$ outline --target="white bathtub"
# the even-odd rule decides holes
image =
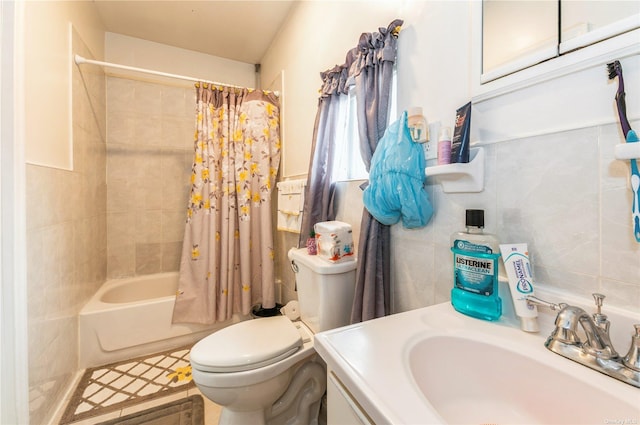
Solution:
[[[79,365],[81,369],[97,366],[174,348],[193,343],[214,331],[240,320],[239,318],[209,326],[193,324],[171,324],[174,301],[178,283],[178,272],[171,272],[130,278],[110,280],[104,283],[79,313]]]

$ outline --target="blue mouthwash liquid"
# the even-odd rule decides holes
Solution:
[[[454,233],[451,237],[451,250],[453,254],[454,284],[451,294],[451,302],[455,310],[470,316],[490,321],[497,320],[502,314],[502,304],[498,294],[498,276],[500,252],[498,239],[493,235],[484,232],[484,210],[466,210],[466,231]]]

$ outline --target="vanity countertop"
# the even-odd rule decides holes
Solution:
[[[447,336],[476,341],[530,357],[546,368],[578,381],[578,388],[583,385],[597,388],[600,394],[607,394],[631,406],[640,406],[640,390],[566,359],[545,349],[544,343],[553,326],[554,313],[540,314],[540,333],[527,333],[520,330],[516,321],[507,315],[494,323],[468,317],[456,312],[448,302],[319,333],[315,337],[315,348],[330,368],[376,424],[425,424],[446,422],[425,396],[413,376],[410,364],[411,351],[425,338]],[[599,424],[614,417],[594,418]],[[640,421],[640,407],[637,416],[623,419]],[[629,341],[617,349],[626,353]],[[430,362],[428,354],[423,361]],[[618,325],[612,319],[612,326]]]

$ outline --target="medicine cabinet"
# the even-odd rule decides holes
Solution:
[[[475,94],[487,92],[496,87],[501,87],[540,76],[540,72],[555,68],[547,63],[559,62],[565,64],[575,62],[570,59],[559,61],[566,56],[571,56],[583,48],[606,40],[628,38],[623,43],[638,44],[640,23],[640,1],[610,0],[605,1],[579,0],[540,1],[535,0],[484,0],[472,3],[475,47],[474,69],[478,72]],[[614,44],[614,49],[620,48],[620,43]],[[543,68],[538,72],[530,68]],[[611,42],[607,48],[611,52]],[[583,54],[579,60],[584,60]]]
[[[559,3],[554,1],[512,1],[482,0],[482,81],[486,82],[535,64],[557,55],[558,35],[558,15]]]

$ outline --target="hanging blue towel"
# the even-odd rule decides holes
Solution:
[[[396,224],[401,217],[405,228],[417,228],[425,226],[432,216],[433,210],[424,186],[426,162],[422,145],[413,142],[407,124],[407,112],[405,111],[400,119],[389,126],[384,135],[380,140],[371,160],[369,183],[363,194],[364,205],[374,218],[383,224],[387,225]]]

